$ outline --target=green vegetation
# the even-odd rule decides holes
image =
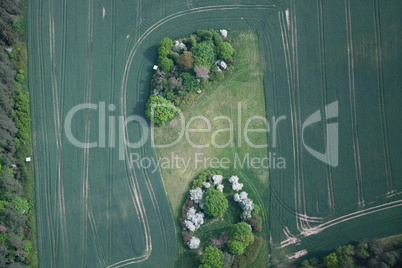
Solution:
[[[219,249],[215,247],[209,246],[205,249],[205,250],[200,259],[201,264],[198,268],[221,268],[223,265],[223,252]]]
[[[212,188],[211,188],[206,191],[203,203],[204,203],[205,213],[213,217],[219,217],[223,215],[227,209],[228,207],[228,202],[223,193],[218,190],[216,190]]]
[[[166,37],[159,42],[158,51],[158,68],[152,78],[151,85],[152,95],[161,95],[166,99],[173,102],[175,106],[182,108],[190,106],[197,98],[201,92],[209,89],[213,83],[220,81],[225,77],[225,74],[230,74],[234,69],[233,47],[229,44],[229,40],[225,38],[216,30],[200,30],[195,33],[177,39],[173,41],[170,38]],[[147,113],[148,118],[150,113]]]
[[[383,239],[365,240],[356,245],[346,245],[337,247],[335,251],[329,254],[321,260],[314,258],[308,260],[304,260],[300,263],[302,268],[311,268],[322,267],[322,266],[334,268],[343,267],[368,267],[372,268],[381,267],[399,267],[402,263],[401,252],[402,248],[401,245],[397,245],[390,243],[389,238]],[[388,242],[388,244],[384,244],[383,240]]]
[[[30,106],[27,82],[25,78],[27,74],[27,60],[26,41],[27,29],[26,25],[27,13],[27,1],[22,2],[5,0],[0,5],[0,267],[38,267],[36,236],[36,230],[33,168],[30,163],[25,163],[25,158],[32,155],[31,126]]]
[[[238,176],[244,185],[244,190],[248,192],[251,199],[255,201],[255,212],[260,206],[259,213],[260,221],[257,217],[253,220],[259,227],[255,230],[265,240],[268,235],[267,231],[269,190],[268,169],[261,167],[242,166],[236,161],[236,167],[233,166],[235,155],[242,161],[246,156],[250,159],[267,157],[268,153],[267,148],[256,148],[249,145],[244,138],[242,132],[238,132],[249,118],[256,115],[265,117],[265,108],[262,78],[262,68],[259,51],[257,33],[247,31],[229,31],[228,37],[232,40],[231,44],[236,50],[236,66],[231,75],[224,76],[222,81],[213,85],[210,90],[206,90],[190,108],[183,111],[184,116],[187,120],[194,116],[203,115],[211,122],[212,131],[219,129],[230,127],[228,123],[221,120],[212,120],[218,116],[228,116],[233,122],[233,137],[239,137],[234,147],[229,146],[222,148],[211,146],[207,148],[197,149],[202,158],[217,159],[227,158],[231,161],[228,169],[219,169],[221,175],[227,178],[233,175]],[[158,157],[170,158],[173,152],[189,162],[187,170],[182,167],[162,168],[161,171],[175,218],[181,218],[177,226],[178,240],[185,243],[179,242],[177,262],[180,267],[191,267],[197,265],[195,250],[188,250],[187,241],[194,235],[202,240],[200,248],[210,245],[214,241],[225,241],[223,234],[233,224],[239,222],[242,211],[241,206],[233,200],[233,191],[229,182],[225,178],[223,193],[227,198],[229,206],[224,215],[216,220],[206,217],[202,226],[192,235],[186,231],[182,231],[186,211],[193,206],[198,207],[188,198],[186,193],[192,188],[202,187],[203,182],[211,182],[211,177],[218,172],[206,170],[204,165],[196,165],[194,148],[190,146],[184,137],[173,147],[157,149]],[[176,140],[181,126],[179,120],[173,119],[171,123],[155,129],[155,144],[168,144]],[[268,247],[266,241],[260,245],[255,262],[262,266],[268,266]],[[189,133],[189,138],[199,144],[211,144],[212,134],[206,132],[200,133]],[[256,144],[265,144],[268,136],[264,133],[258,133],[258,135],[250,134],[250,141]],[[217,144],[224,144],[228,142],[229,136],[226,131],[213,136]],[[189,127],[195,129],[205,129],[207,126],[204,120],[194,120]],[[264,125],[257,121],[253,121],[249,124],[249,128],[260,128]],[[232,261],[241,255],[229,257],[228,261]],[[240,104],[241,114],[236,114]],[[206,167],[214,168],[208,161]],[[244,219],[248,222],[253,219]],[[242,146],[237,146],[240,142]]]
[[[228,233],[229,237],[228,246],[229,250],[232,254],[239,255],[243,254],[243,253],[247,246],[254,242],[254,235],[253,235],[251,227],[245,222],[239,222],[239,223],[232,225],[229,229]]]
[[[175,116],[176,112],[176,110],[173,104],[169,101],[158,95],[155,95],[150,97],[147,103],[146,108],[147,106],[146,114],[152,121],[160,125],[164,124]]]

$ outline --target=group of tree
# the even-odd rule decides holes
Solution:
[[[223,30],[224,34],[217,30],[199,30],[196,32],[173,41],[167,37],[163,38],[158,45],[158,58],[156,63],[158,68],[152,78],[151,83],[151,95],[148,101],[146,114],[149,119],[160,125],[164,124],[175,116],[176,112],[173,112],[164,106],[156,112],[152,112],[154,108],[153,104],[161,102],[158,98],[163,98],[165,105],[182,108],[190,105],[202,91],[207,89],[214,83],[223,79],[226,74],[230,74],[234,68],[234,57],[235,51],[226,36],[227,32]]]
[[[224,232],[227,239],[222,244],[206,246],[200,258],[201,267],[234,267],[246,267],[255,260],[263,243],[263,239],[259,236],[255,236],[256,233],[261,231],[262,220],[258,213],[260,212],[258,205],[254,204],[253,209],[248,208],[252,216],[245,218],[241,216],[237,208],[236,202],[232,196],[244,187],[239,181],[239,177],[233,176],[226,180],[220,171],[210,170],[206,170],[198,174],[192,182],[192,186],[183,205],[180,219],[180,223],[183,228],[182,234],[184,244],[190,249],[202,252],[202,245],[205,245],[207,241],[201,241],[203,231],[201,226],[204,222],[204,212],[207,223],[216,219],[226,220],[226,215],[233,213],[239,214],[234,222],[230,221],[228,227]],[[240,194],[246,200],[250,200],[244,192]],[[229,202],[231,203],[231,210],[236,212],[228,212]],[[233,215],[227,216],[232,219]]]
[[[302,268],[324,267],[333,268],[363,267],[376,268],[402,267],[402,259],[400,253],[394,249],[386,249],[381,239],[375,239],[373,240],[365,240],[356,245],[349,245],[339,246],[336,250],[320,260],[316,258],[312,258],[308,260],[304,260],[301,264]]]
[[[0,267],[37,267],[37,260],[35,235],[33,227],[35,223],[34,213],[33,186],[33,180],[28,171],[25,159],[31,149],[31,126],[28,88],[25,78],[27,62],[26,39],[26,30],[21,26],[26,18],[22,11],[26,9],[27,1],[1,0],[0,5]]]

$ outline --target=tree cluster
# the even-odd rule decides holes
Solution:
[[[31,127],[29,101],[29,96],[25,77],[27,61],[26,46],[24,36],[21,32],[21,22],[24,18],[21,14],[22,5],[21,1],[4,0],[0,2],[0,267],[6,266],[17,267],[37,266],[34,229],[30,228],[35,221],[33,211],[34,206],[32,197],[26,197],[27,193],[32,193],[33,189],[25,188],[33,185],[27,180],[32,180],[28,172],[25,158],[30,151]]]
[[[192,104],[198,93],[209,88],[214,83],[223,79],[226,74],[230,74],[234,68],[234,58],[235,51],[226,36],[224,38],[222,33],[217,30],[200,30],[194,33],[178,39],[174,41],[166,37],[161,40],[158,45],[158,55],[157,64],[158,68],[152,78],[151,83],[151,88],[152,94],[160,96],[171,102],[178,107],[186,107]],[[147,113],[148,118],[150,113]]]
[[[333,252],[332,252],[321,260],[314,258],[308,260],[304,260],[301,264],[302,268],[322,267],[324,265],[329,268],[336,267],[346,268],[349,267],[366,267],[373,268],[382,267],[386,268],[393,267],[401,267],[402,263],[402,258],[398,251],[391,249],[386,251],[383,242],[379,239],[374,239],[376,240],[363,241],[356,245],[348,245],[340,246]]]

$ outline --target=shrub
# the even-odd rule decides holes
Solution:
[[[173,47],[173,42],[170,38],[166,37],[162,39],[159,43],[159,48],[162,47],[166,48],[169,52]]]
[[[210,66],[215,62],[215,58],[216,58],[213,46],[214,46],[213,43],[209,42],[203,42],[198,44],[197,44],[192,48],[193,56],[196,60],[196,58],[200,58],[204,59],[207,64],[209,64],[208,68]]]
[[[221,71],[216,67],[214,67],[211,72],[210,75],[210,80],[213,82],[217,82],[221,81],[224,77],[224,73]]]
[[[178,63],[180,67],[186,71],[189,71],[193,69],[194,65],[194,59],[191,51],[187,52],[186,50],[184,53],[179,56]]]
[[[209,76],[209,71],[207,67],[203,66],[196,66],[194,69],[197,77],[201,79],[203,79],[204,82],[208,80]]]
[[[229,59],[232,56],[234,52],[234,50],[230,43],[226,42],[222,42],[218,45],[217,50],[218,57],[219,57],[225,60]]]
[[[186,246],[187,244],[193,236],[193,235],[189,233],[186,231],[182,231],[181,235],[182,233],[183,242]]]
[[[223,252],[219,249],[217,247],[209,246],[205,249],[205,251],[201,256],[200,260],[201,264],[198,268],[212,268],[219,267],[219,268],[223,266]]]
[[[252,228],[252,232],[260,232],[262,229],[261,224],[262,226],[262,218],[260,216],[256,215],[255,214],[252,218],[248,219],[247,219],[244,221],[250,224]]]
[[[183,86],[185,86],[188,91],[193,91],[199,84],[195,77],[190,74],[186,72],[184,72],[180,75],[180,79],[181,77],[183,82],[182,81]]]
[[[218,190],[216,190],[211,187],[206,191],[205,196],[203,203],[204,203],[204,209],[205,213],[213,217],[218,217],[223,215],[227,209],[228,207],[228,202],[223,193]]]
[[[238,255],[244,253],[240,250],[243,248],[243,250],[249,245],[254,242],[254,236],[251,231],[251,227],[246,223],[244,222],[240,222],[235,224],[234,224],[230,227],[228,232],[229,238],[228,244],[229,248],[229,251],[234,254]],[[240,242],[242,245],[241,247],[239,244]]]
[[[172,51],[169,53],[169,57],[175,62],[173,63],[178,63],[179,57],[180,57],[179,53]]]
[[[163,71],[168,72],[172,70],[173,70],[174,66],[174,64],[172,60],[166,57],[162,58],[160,58],[159,63],[160,67]]]
[[[213,35],[213,41],[216,47],[217,46],[222,42],[223,42],[223,38],[221,34],[218,31],[214,30],[215,31],[211,31]]]
[[[22,83],[24,80],[24,76],[21,74],[17,74],[15,78],[16,81],[20,83]]]
[[[260,237],[255,237],[255,238],[254,242],[245,249],[243,254],[236,256],[232,264],[232,268],[238,268],[247,267],[251,265],[256,259],[263,243],[263,239]]]
[[[165,124],[168,120],[172,119],[176,114],[176,110],[173,104],[159,95],[152,95],[148,100],[147,104],[146,105],[147,109],[145,113],[150,120],[160,125],[161,125]]]
[[[212,41],[213,37],[213,33],[207,30],[198,30],[196,33],[198,37],[200,37],[202,41]]]

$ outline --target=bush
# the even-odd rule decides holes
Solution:
[[[235,224],[234,224],[230,227],[228,232],[229,238],[228,244],[230,252],[237,255],[243,253],[241,249],[243,248],[243,250],[249,245],[254,242],[254,235],[252,234],[250,226],[246,223],[244,222],[240,222]],[[241,247],[239,244],[240,242],[242,245]]]
[[[179,53],[172,51],[169,53],[169,57],[175,62],[173,63],[178,63],[179,57],[180,57]]]
[[[202,41],[212,41],[213,37],[213,33],[207,30],[198,30],[196,33],[198,37],[200,37]]]
[[[217,49],[217,53],[219,58],[226,60],[230,58],[233,55],[234,51],[234,50],[230,43],[226,42],[222,42],[218,45]]]
[[[163,47],[167,49],[168,51],[172,50],[173,46],[173,42],[170,38],[166,37],[162,39],[159,43],[159,48]]]
[[[219,268],[223,266],[223,252],[219,249],[217,247],[209,246],[205,249],[205,251],[201,256],[200,260],[201,264],[198,268]]]
[[[252,218],[248,219],[247,219],[244,221],[250,224],[252,228],[252,232],[258,232],[262,231],[262,219],[259,215],[255,214]]]
[[[192,49],[193,56],[196,60],[196,58],[200,58],[204,59],[207,64],[209,64],[208,68],[214,63],[216,58],[214,50],[214,46],[213,43],[209,42],[201,42],[203,43],[196,44]]]
[[[223,72],[218,70],[216,66],[215,68],[213,68],[210,74],[210,80],[213,82],[218,82],[222,80],[223,80],[224,76],[224,73]]]
[[[194,59],[191,51],[187,52],[185,51],[184,53],[179,56],[178,63],[180,67],[186,71],[190,71],[193,69],[194,63]]]
[[[199,84],[195,77],[190,74],[186,72],[183,72],[180,76],[181,79],[182,77],[182,83],[188,91],[193,91]]]
[[[158,52],[159,57],[164,58],[168,56],[171,51],[169,51],[166,47],[162,46],[163,47],[159,47]]]
[[[148,100],[147,104],[146,105],[147,109],[145,113],[150,120],[160,125],[161,125],[165,124],[168,120],[172,119],[176,114],[176,110],[173,104],[159,95],[152,95]]]
[[[172,60],[166,57],[162,58],[160,58],[159,63],[160,67],[163,71],[167,72],[171,71],[174,67],[174,64]]]
[[[204,209],[205,213],[213,217],[218,217],[223,215],[226,211],[228,207],[228,202],[223,193],[218,190],[216,190],[211,187],[206,191],[205,196],[203,201],[204,205]]]
[[[232,267],[235,268],[247,267],[251,265],[256,259],[263,243],[263,239],[260,237],[255,237],[255,238],[254,242],[245,249],[243,254],[236,256],[232,264]]]
[[[215,31],[211,31],[213,35],[213,41],[216,47],[217,46],[222,42],[223,42],[223,38],[221,34],[218,31],[214,30]]]
[[[24,76],[21,74],[17,74],[15,78],[16,81],[20,83],[22,83],[24,80]]]

